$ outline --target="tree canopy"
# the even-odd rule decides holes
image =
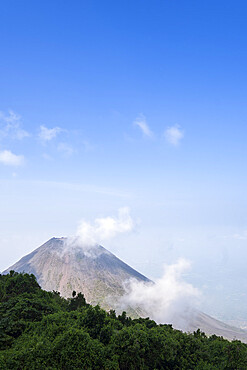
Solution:
[[[105,369],[109,370],[164,369],[247,369],[247,345],[236,340],[231,342],[215,335],[208,337],[199,330],[190,335],[174,329],[170,325],[159,325],[148,318],[130,319],[125,312],[117,316],[115,311],[106,312],[98,306],[94,307],[86,303],[85,299],[82,293],[73,292],[72,298],[66,300],[57,292],[47,292],[41,289],[36,280],[35,276],[12,271],[6,275],[0,275],[0,369]]]

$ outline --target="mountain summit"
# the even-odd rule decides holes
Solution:
[[[133,278],[147,282],[150,280],[123,262],[99,244],[89,248],[81,246],[78,239],[58,238],[52,238],[41,246],[22,258],[3,273],[6,273],[12,270],[19,272],[33,273],[36,277],[38,282],[43,289],[50,291],[54,290],[60,292],[63,297],[71,297],[72,291],[81,292],[83,293],[88,303],[95,304],[100,304],[105,308],[111,308],[111,298],[116,302],[116,298],[121,296],[125,293],[123,282]]]

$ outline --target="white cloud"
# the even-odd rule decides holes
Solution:
[[[184,136],[184,132],[181,129],[179,125],[176,125],[169,127],[166,129],[164,134],[167,141],[171,144],[175,146],[179,145],[179,144],[181,140]]]
[[[39,138],[44,142],[49,141],[55,138],[62,130],[60,127],[55,127],[50,129],[46,127],[43,125],[40,126]]]
[[[8,115],[6,115],[2,112],[0,112],[0,136],[5,137],[9,136],[13,139],[21,140],[26,137],[29,137],[30,135],[28,132],[21,128],[21,116],[10,110]]]
[[[151,137],[153,137],[153,133],[150,129],[147,123],[146,119],[144,115],[140,114],[134,121],[133,123],[140,128],[144,136]]]
[[[0,152],[0,163],[5,164],[3,165],[15,166],[19,166],[24,164],[24,156],[20,155],[16,155],[10,151],[9,150],[5,150]]]
[[[125,309],[129,306],[137,309],[138,307],[145,311],[148,316],[159,323],[171,323],[178,328],[185,329],[184,325],[186,325],[186,315],[191,315],[192,309],[200,296],[200,291],[190,284],[183,280],[182,276],[184,272],[190,268],[190,262],[184,259],[180,259],[177,263],[165,267],[163,276],[154,283],[139,281],[135,279],[131,280],[126,286],[127,294],[123,296],[120,302],[121,309]]]
[[[96,244],[100,244],[107,240],[114,238],[118,234],[122,233],[129,232],[133,229],[134,223],[129,213],[128,207],[124,207],[119,209],[118,213],[118,217],[96,218],[93,224],[85,221],[82,221],[78,228],[77,232],[77,236],[83,246],[92,246]]]

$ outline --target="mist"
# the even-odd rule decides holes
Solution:
[[[185,259],[181,258],[174,264],[164,266],[164,272],[162,277],[153,282],[144,282],[136,280],[131,280],[125,283],[126,294],[121,299],[119,303],[121,309],[127,309],[127,307],[133,307],[134,309],[144,311],[144,315],[149,317],[159,323],[171,323],[176,328],[186,330],[188,325],[188,322],[194,313],[200,299],[201,295],[200,291],[191,284],[184,281],[182,276],[191,268],[191,262]]]

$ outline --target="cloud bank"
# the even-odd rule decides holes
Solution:
[[[175,126],[168,127],[165,131],[164,135],[166,139],[170,144],[174,146],[178,146],[180,142],[184,136],[184,134],[179,125],[173,125]]]
[[[192,309],[196,304],[200,296],[200,292],[190,284],[183,280],[183,275],[190,267],[190,262],[184,259],[180,259],[177,263],[165,267],[163,276],[154,283],[147,283],[136,280],[132,280],[126,284],[126,295],[121,298],[120,303],[122,309],[129,307],[144,310],[145,314],[159,323],[171,323],[179,329],[186,330],[186,326],[188,323],[188,318],[191,317]]]

